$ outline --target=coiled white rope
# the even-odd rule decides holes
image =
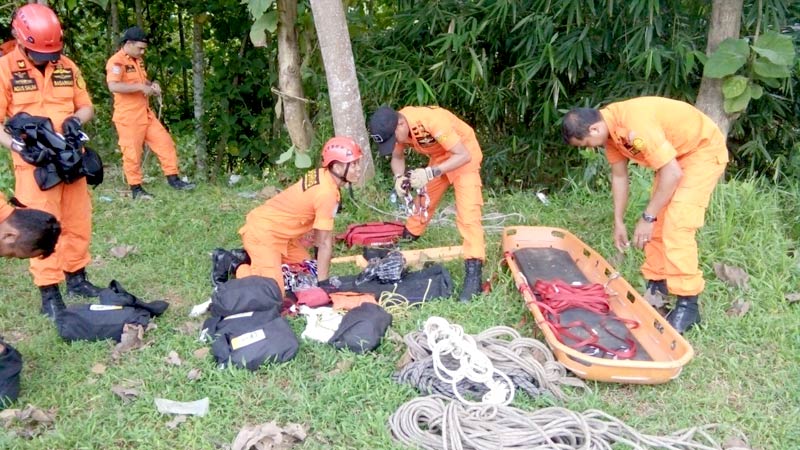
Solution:
[[[423,328],[434,362],[434,369],[437,375],[442,381],[450,383],[458,400],[469,405],[477,405],[482,403],[492,405],[508,405],[513,401],[515,389],[514,385],[507,375],[494,367],[489,357],[479,350],[475,341],[470,335],[466,335],[461,327],[450,323],[444,318],[433,316],[426,320]],[[480,403],[473,402],[464,398],[458,390],[457,385],[463,379],[483,384],[490,390],[483,395]],[[458,361],[459,366],[455,368],[448,368],[441,359],[445,354]]]

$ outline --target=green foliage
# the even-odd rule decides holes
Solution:
[[[751,99],[758,100],[763,96],[763,87],[759,82],[771,87],[781,86],[777,81],[791,76],[796,53],[791,37],[770,31],[757,38],[751,46],[746,39],[726,39],[708,59],[704,69],[704,76],[711,78],[723,78],[724,109],[729,114],[737,113],[746,109]],[[743,68],[746,75],[737,74]]]

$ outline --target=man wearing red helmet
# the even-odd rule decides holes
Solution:
[[[93,106],[80,71],[73,61],[62,55],[63,41],[61,26],[54,12],[42,4],[29,4],[19,8],[14,14],[12,21],[12,31],[18,46],[11,52],[0,59],[0,119],[4,121],[20,112],[50,118],[57,132],[78,134],[83,124],[94,116]],[[99,289],[87,280],[85,270],[91,259],[89,253],[92,207],[86,179],[81,178],[69,184],[61,183],[45,191],[40,189],[34,176],[34,166],[25,162],[17,152],[24,149],[24,144],[16,141],[4,130],[0,130],[0,144],[12,150],[16,182],[15,195],[24,205],[53,214],[61,222],[62,234],[54,253],[46,258],[30,260],[30,269],[34,282],[40,289],[42,300],[42,312],[53,318],[64,305],[59,286],[66,276],[68,294],[97,297]]]
[[[360,178],[362,169],[360,161],[363,153],[357,143],[349,137],[333,137],[324,144],[322,152],[322,167],[308,171],[300,180],[249,213],[245,224],[239,231],[246,251],[252,263],[240,265],[236,271],[237,278],[255,275],[272,278],[277,282],[282,292],[285,288],[281,267],[282,263],[299,263],[309,258],[308,251],[298,241],[309,231],[314,230],[317,249],[317,278],[324,281],[329,277],[330,262],[332,257],[334,218],[339,208],[340,198],[339,188]]]

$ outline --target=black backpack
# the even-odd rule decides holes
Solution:
[[[299,343],[287,320],[279,316],[265,324],[252,327],[252,322],[247,320],[241,321],[235,320],[225,325],[225,331],[218,335],[211,347],[212,354],[223,367],[232,364],[237,367],[245,368],[255,372],[264,362],[286,362],[294,358],[299,348]]]
[[[227,281],[219,286],[212,296],[212,301],[209,310],[212,315],[224,316],[253,311],[273,311],[279,314],[283,303],[283,295],[274,279],[257,276],[250,276]]]

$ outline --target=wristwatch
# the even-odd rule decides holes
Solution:
[[[643,212],[641,217],[642,217],[643,220],[648,223],[653,223],[657,221],[657,217],[653,215],[648,214],[647,212]]]

